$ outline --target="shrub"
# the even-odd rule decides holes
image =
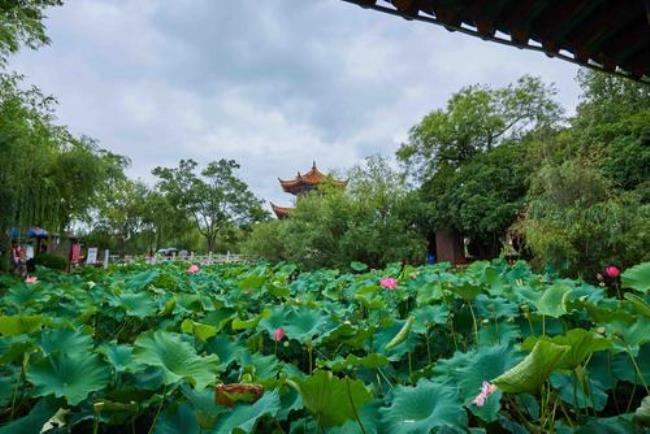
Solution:
[[[34,258],[34,265],[48,268],[61,271],[65,270],[67,266],[67,260],[63,257],[57,255],[47,254],[42,254]]]

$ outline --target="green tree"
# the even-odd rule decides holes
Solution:
[[[45,17],[44,10],[50,7],[63,5],[62,0],[8,0],[0,2],[0,66],[6,63],[7,56],[18,51],[21,46],[26,46],[30,48],[35,49],[50,42],[46,32],[44,21]]]
[[[322,267],[347,268],[352,261],[360,261],[376,268],[394,261],[423,261],[426,255],[426,242],[415,225],[413,209],[419,205],[410,195],[399,173],[393,169],[385,158],[376,156],[370,158],[350,171],[348,191],[325,184],[316,191],[298,199],[296,208],[286,220],[256,225],[244,246],[246,252],[273,260],[290,260],[312,269]]]
[[[578,78],[584,91],[575,117],[571,119],[569,127],[550,139],[534,143],[528,155],[533,169],[527,217],[519,226],[539,265],[552,264],[571,275],[581,274],[590,279],[607,264],[612,263],[626,267],[648,259],[650,248],[650,112],[650,89],[632,81],[590,71],[581,71]]]
[[[85,138],[77,139],[64,128],[53,123],[55,100],[34,87],[23,90],[20,76],[13,74],[0,75],[0,153],[3,157],[3,166],[0,172],[0,229],[3,240],[3,252],[8,252],[8,240],[6,235],[9,228],[36,225],[55,231],[63,231],[73,219],[87,219],[90,210],[97,206],[100,192],[109,182],[110,178],[123,175],[125,159],[101,149],[92,140]],[[8,254],[1,260],[4,267],[8,264]]]
[[[198,164],[192,160],[182,160],[177,168],[169,168],[157,167],[152,173],[160,178],[158,187],[172,205],[186,212],[194,221],[199,231],[206,238],[208,251],[214,251],[218,235],[229,227],[246,225],[266,219],[268,214],[261,206],[262,202],[250,191],[246,183],[236,176],[235,171],[240,168],[239,164],[233,160],[222,159],[211,163],[197,175],[196,171]]]
[[[593,162],[576,159],[567,161],[559,165],[546,165],[535,174],[529,195],[530,201],[526,218],[519,226],[539,265],[550,264],[570,275],[581,275],[590,280],[610,262],[624,268],[650,259],[650,205],[641,203],[638,193],[619,191]]]
[[[510,142],[489,151],[476,155],[457,169],[453,170],[446,168],[439,171],[423,184],[419,192],[423,201],[427,205],[426,222],[420,224],[428,229],[427,234],[431,240],[437,230],[452,230],[470,238],[470,253],[475,256],[489,258],[496,256],[500,253],[504,236],[507,230],[516,220],[520,212],[525,208],[529,174],[532,168],[527,159],[527,142]]]
[[[436,110],[427,115],[422,121],[411,129],[408,143],[402,145],[397,154],[398,159],[402,162],[408,174],[415,175],[418,180],[423,181],[429,178],[438,171],[447,168],[455,169],[479,153],[489,151],[503,143],[519,139],[529,131],[554,126],[560,118],[561,110],[553,98],[556,92],[553,86],[547,86],[538,78],[524,76],[515,83],[503,88],[494,89],[484,86],[470,86],[453,95],[448,102],[445,110]]]

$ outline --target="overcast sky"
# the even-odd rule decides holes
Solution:
[[[59,99],[59,120],[74,132],[97,138],[103,147],[132,158],[129,175],[152,182],[151,170],[158,165],[174,166],[182,158],[192,158],[202,164],[221,158],[234,158],[242,164],[241,175],[261,198],[285,205],[292,199],[281,191],[276,177],[289,178],[309,168],[314,159],[322,169],[345,170],[372,153],[394,154],[410,128],[432,109],[443,107],[450,95],[464,86],[477,83],[502,86],[529,72],[557,85],[559,102],[570,112],[574,109],[580,92],[575,82],[577,67],[539,54],[497,45],[430,25],[385,15],[336,0],[67,0],[64,7],[50,10],[47,23],[53,44],[36,52],[22,52],[11,60],[11,67],[27,75],[28,80]]]

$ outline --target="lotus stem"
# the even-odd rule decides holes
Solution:
[[[466,303],[468,305],[473,321],[473,325],[476,343],[477,347],[480,344],[478,332],[478,329],[476,317],[473,309],[471,301]]]
[[[366,431],[357,411],[356,407],[353,400],[351,392],[350,383],[349,377],[346,377],[347,392],[350,404],[353,411],[354,416],[358,425],[359,425],[360,429],[363,434],[366,434]]]
[[[166,396],[167,390],[167,386],[165,385],[163,389],[163,392],[161,400],[153,419],[152,423],[148,432],[148,434],[152,434],[159,416],[161,412]]]
[[[636,372],[635,375],[637,375],[641,381],[646,391],[646,393],[650,395],[650,391],[647,384],[646,383],[643,374],[640,369],[627,344],[626,343],[625,349],[626,353],[627,353]]]

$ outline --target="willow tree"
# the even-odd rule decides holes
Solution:
[[[121,176],[127,162],[124,158],[101,149],[91,139],[74,137],[67,129],[54,123],[55,100],[42,94],[36,87],[21,89],[21,77],[14,74],[0,74],[0,153],[3,163],[0,173],[0,232],[3,239],[3,252],[9,252],[7,234],[11,227],[22,228],[33,225],[63,232],[73,219],[86,219],[89,210],[97,207],[101,198],[98,192],[110,185],[109,180]],[[3,267],[7,265],[8,254],[4,256]]]

